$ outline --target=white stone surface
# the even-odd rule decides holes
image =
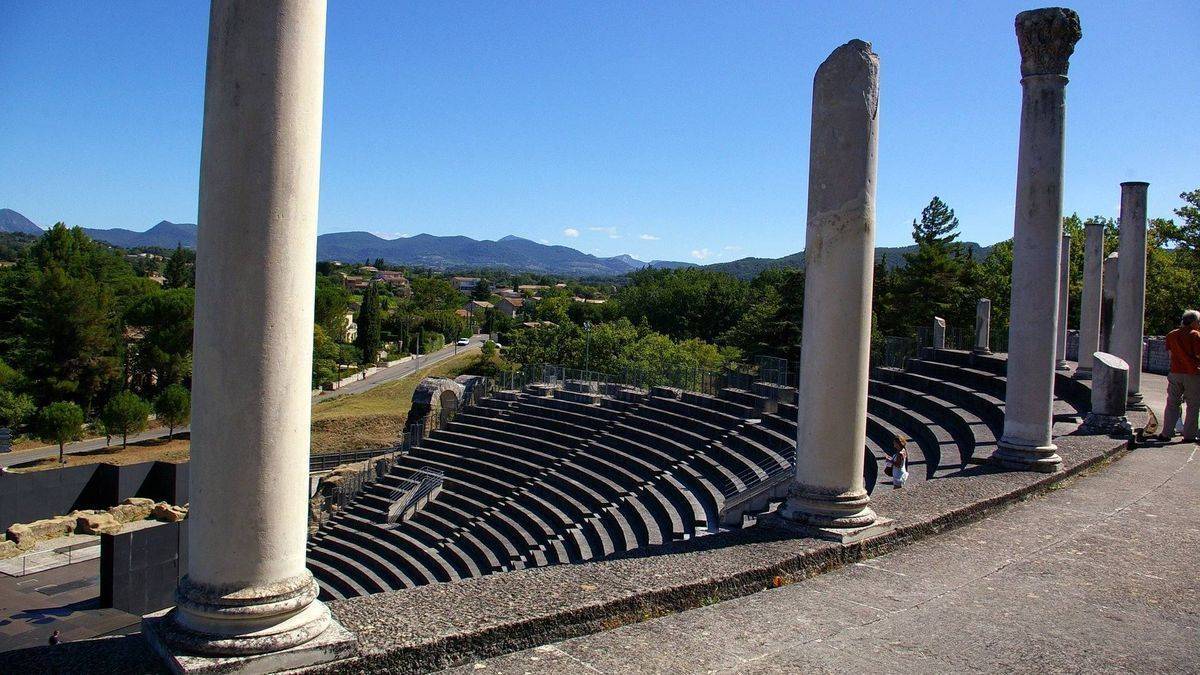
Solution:
[[[975,328],[975,343],[973,351],[982,354],[990,354],[990,333],[991,311],[991,300],[986,298],[978,300]]]
[[[946,325],[945,318],[934,316],[932,326],[932,346],[936,349],[945,349]]]
[[[1111,352],[1131,365],[1128,380],[1128,405],[1141,408],[1140,380],[1143,343],[1143,327],[1145,303],[1146,249],[1146,205],[1148,182],[1123,182],[1121,186],[1121,210],[1119,226],[1119,260],[1118,287],[1114,315]]]
[[[1085,420],[1082,430],[1094,433],[1128,433],[1131,428],[1125,414],[1127,403],[1127,381],[1130,368],[1125,361],[1113,355],[1097,351],[1093,356],[1093,368],[1091,404],[1092,408]]]
[[[196,283],[188,574],[180,583],[180,604],[155,634],[183,651],[240,656],[286,650],[325,632],[331,623],[328,609],[315,600],[317,588],[306,566],[311,350],[321,134],[326,7],[324,0],[214,0],[211,7],[201,160]]]
[[[1056,340],[1056,369],[1063,370],[1070,368],[1066,356],[1069,310],[1070,267],[1071,235],[1063,234],[1061,240],[1059,270],[1060,268]]]
[[[806,284],[799,400],[796,477],[780,514],[796,522],[823,527],[860,527],[870,525],[876,517],[870,506],[863,478],[873,272],[877,157],[879,61],[867,42],[853,40],[837,48],[819,68],[814,79],[806,247]]]
[[[1106,257],[1103,264],[1102,277],[1101,321],[1098,351],[1112,353],[1112,329],[1114,320],[1119,277],[1119,252],[1113,252]]]
[[[1015,23],[1022,60],[1022,101],[1015,212],[1010,331],[1004,430],[993,459],[1003,467],[1054,472],[1062,465],[1052,440],[1052,407],[1055,361],[1062,209],[1065,91],[1068,60],[1080,35],[1076,13],[1060,7],[1020,12]]]
[[[1104,246],[1104,228],[1101,222],[1088,222],[1085,226],[1083,284],[1081,295],[1078,357],[1076,377],[1087,378],[1092,370],[1093,353],[1099,350],[1103,276]]]

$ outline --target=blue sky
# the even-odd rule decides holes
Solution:
[[[390,236],[423,232],[493,238],[513,234],[601,254],[711,262],[751,255],[776,257],[803,249],[812,73],[832,49],[851,38],[870,40],[881,59],[881,113],[877,243],[884,246],[910,243],[910,222],[935,193],[956,209],[966,239],[990,243],[1011,235],[1020,89],[1013,16],[1032,5],[1006,2],[879,3],[603,2],[427,3],[332,1],[329,6],[320,231],[366,230]],[[0,4],[0,206],[16,209],[43,226],[59,220],[84,226],[144,229],[161,219],[195,222],[208,4],[203,2],[66,2],[6,0]],[[1066,211],[1116,216],[1121,180],[1149,180],[1151,216],[1169,216],[1181,191],[1200,187],[1200,38],[1200,3],[1077,2],[1084,34],[1073,58],[1068,88]]]

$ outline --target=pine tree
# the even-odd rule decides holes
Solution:
[[[176,249],[169,258],[164,269],[164,288],[182,288],[194,286],[194,253],[178,244]]]
[[[356,321],[358,325],[358,333],[356,344],[362,352],[364,364],[371,364],[375,363],[381,344],[381,315],[378,291],[376,284],[371,283],[364,293],[361,308]]]
[[[966,312],[954,310],[962,303],[961,288],[964,264],[961,253],[962,246],[957,242],[959,222],[950,208],[935,195],[927,207],[923,208],[921,219],[913,221],[913,238],[917,245],[916,252],[905,254],[906,268],[897,273],[896,294],[900,302],[897,308],[911,326],[929,326],[936,315],[946,318],[949,324],[960,329],[967,329],[958,315]]]

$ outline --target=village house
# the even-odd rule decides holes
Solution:
[[[512,298],[504,297],[495,306],[497,310],[509,318],[513,318],[521,311],[525,304],[525,299],[521,298]]]
[[[479,315],[485,312],[486,310],[495,307],[492,303],[486,301],[472,300],[467,303],[464,307],[465,311],[472,315]]]

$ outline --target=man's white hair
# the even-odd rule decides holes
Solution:
[[[1190,326],[1200,321],[1200,311],[1189,309],[1182,314],[1181,325],[1186,326]]]

